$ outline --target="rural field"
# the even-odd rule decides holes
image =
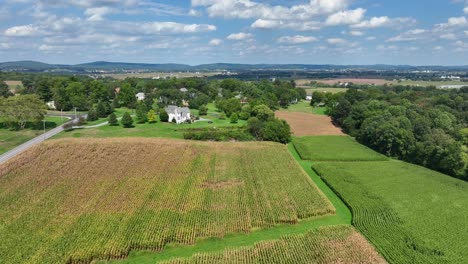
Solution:
[[[311,136],[307,137],[297,137],[293,138],[293,144],[303,160],[321,161],[384,161],[389,159],[387,157],[372,150],[358,143],[352,138],[348,136]]]
[[[10,90],[14,90],[13,91],[17,89],[17,88],[21,88],[23,87],[23,83],[20,81],[16,81],[8,80],[4,82],[9,86]]]
[[[391,84],[395,84],[396,82],[383,79],[379,79],[359,78],[338,78],[334,79],[330,79],[310,80],[312,81],[316,81],[319,83],[323,83],[329,85],[334,85],[339,82],[344,83],[365,84],[367,84],[372,85],[372,84],[376,85]]]
[[[353,214],[353,224],[377,249],[389,263],[466,263],[468,259],[468,245],[464,242],[468,236],[468,227],[465,222],[468,217],[468,183],[434,171],[400,161],[390,160],[388,161],[347,161],[313,162],[313,168],[345,202],[350,208]],[[335,149],[338,156],[340,150],[335,148],[335,140],[317,139],[310,139],[306,145],[308,153],[314,153],[314,149],[325,149],[330,150]],[[343,145],[349,151],[355,150],[357,156],[362,156],[362,148],[351,145]],[[375,155],[370,151],[369,156]]]
[[[291,130],[294,136],[321,135],[344,135],[340,128],[333,125],[330,117],[325,115],[320,115],[311,113],[295,112],[282,111],[278,111],[274,113],[278,118],[283,119],[287,121],[291,127]]]
[[[305,86],[301,88],[306,88],[306,91],[308,95],[312,95],[315,92],[335,93],[345,92],[349,89],[345,88],[312,88]]]
[[[328,264],[330,263],[371,264],[387,263],[374,249],[361,234],[355,231],[353,227],[344,225],[323,227],[305,234],[281,237],[281,239],[261,242],[252,247],[227,250],[221,253],[215,254],[199,254],[187,259],[180,258],[160,263],[169,264],[214,263],[263,263],[267,264],[274,263],[319,263]]]
[[[306,219],[335,215],[336,210],[289,153],[286,146],[274,143],[229,143],[197,142],[163,139],[128,138],[124,139],[65,139],[49,141],[36,147],[0,166],[0,234],[3,242],[0,248],[0,258],[8,263],[86,263],[96,259],[125,258],[132,249],[159,251],[169,244],[192,244],[202,238],[222,238],[231,233],[246,233],[279,225],[297,224]]]

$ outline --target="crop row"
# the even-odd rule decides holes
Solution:
[[[131,249],[161,250],[169,243],[193,244],[199,238],[222,237],[230,233],[250,231],[286,223],[296,223],[301,219],[335,213],[334,209],[324,196],[298,166],[283,145],[268,143],[253,144],[235,143],[209,143],[148,139],[123,139],[77,140],[68,139],[50,142],[37,147],[11,162],[0,166],[0,259],[8,263],[86,263],[96,259],[124,258]]]
[[[236,249],[225,250],[224,252],[212,254],[198,254],[186,259],[180,258],[162,262],[165,264],[184,264],[225,263],[241,263],[245,264],[254,263],[289,263],[293,264],[302,263],[357,263],[361,264],[370,263],[386,263],[365,239],[350,226],[342,225],[344,226],[332,226],[320,228],[302,235],[285,236],[278,240],[259,242],[255,246]]]

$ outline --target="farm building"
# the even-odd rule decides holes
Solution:
[[[307,101],[311,101],[312,99],[312,95],[307,95],[306,98]]]
[[[184,93],[188,92],[188,89],[184,87],[179,89],[181,90],[180,91]]]
[[[186,107],[179,107],[172,105],[167,106],[165,109],[169,117],[168,121],[170,122],[174,122],[174,119],[177,124],[179,124],[192,121],[191,120],[191,116],[190,109]]]
[[[145,94],[141,92],[139,93],[137,93],[136,96],[138,101],[143,101],[145,98]]]

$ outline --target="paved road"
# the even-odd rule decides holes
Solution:
[[[30,140],[15,148],[1,155],[0,156],[0,164],[1,164],[9,160],[17,155],[38,144],[42,142],[51,137],[52,137],[61,132],[64,131],[62,124],[61,126],[55,128]],[[69,123],[77,121],[78,120],[74,120],[67,122]]]

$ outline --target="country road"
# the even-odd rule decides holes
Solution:
[[[61,126],[57,127],[42,134],[30,140],[11,150],[1,155],[0,156],[0,164],[1,164],[7,161],[34,146],[44,141],[49,138],[50,138],[63,131],[64,131],[63,126],[62,124]],[[77,121],[77,119],[75,119],[68,122],[66,124]]]

